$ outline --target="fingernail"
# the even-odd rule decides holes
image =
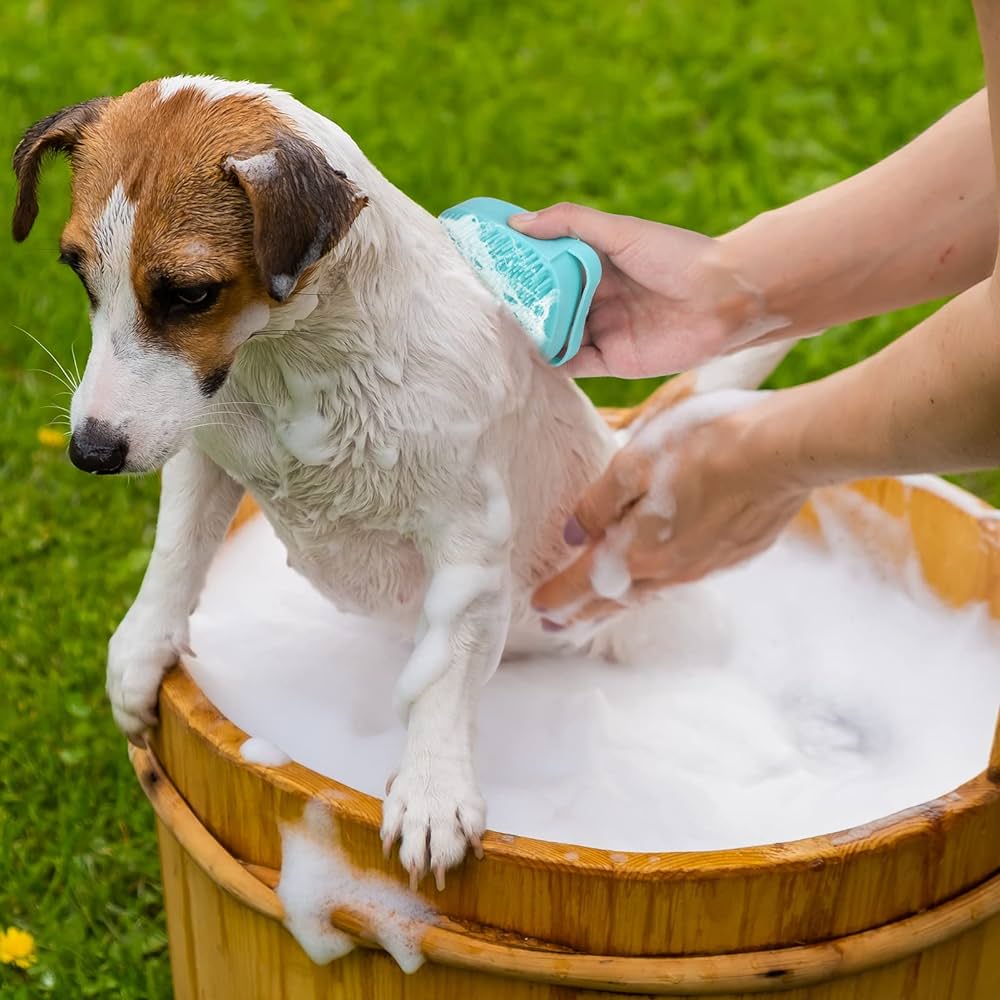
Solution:
[[[567,544],[573,546],[579,546],[584,544],[587,540],[588,536],[576,517],[570,517],[567,521],[564,527],[564,539]]]
[[[531,211],[532,212],[524,212],[513,215],[508,219],[508,223],[519,222],[527,222],[537,218],[538,214],[539,213]]]
[[[559,632],[564,630],[565,626],[551,620],[543,618],[541,623],[543,631],[551,633]]]

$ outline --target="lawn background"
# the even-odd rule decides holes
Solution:
[[[285,2],[222,0],[205,3],[16,0],[0,6],[0,148],[11,152],[23,128],[67,103],[123,91],[147,79],[180,72],[204,72],[277,84],[346,127],[388,177],[434,213],[473,194],[488,193],[533,207],[566,198],[718,234],[759,212],[822,187],[886,155],[982,84],[972,10],[966,0],[721,0],[478,2]],[[88,348],[85,299],[76,279],[56,262],[57,238],[67,207],[67,167],[54,162],[42,181],[40,222],[23,247],[0,236],[0,730],[0,927],[15,923],[35,934],[40,961],[30,975],[0,966],[0,998],[95,997],[159,1000],[170,993],[152,821],[103,701],[104,643],[138,587],[153,535],[157,482],[97,480],[74,471],[61,450],[38,440],[63,387],[30,369],[55,367],[17,326],[39,337],[68,365],[72,344],[82,364]],[[921,309],[854,325],[798,347],[773,380],[781,385],[814,378],[872,352],[927,312]],[[647,391],[643,384],[593,384],[601,402],[627,402]],[[966,481],[994,503],[1000,502],[1000,477],[988,473]],[[0,181],[0,216],[9,218],[15,189],[6,173]]]

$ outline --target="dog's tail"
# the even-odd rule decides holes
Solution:
[[[755,389],[769,376],[795,344],[794,340],[766,344],[714,359],[699,367],[679,375],[660,386],[645,400],[633,408],[605,411],[605,417],[614,429],[626,428],[641,417],[646,417],[675,405],[693,394],[723,389]]]
[[[717,358],[688,373],[694,380],[693,392],[699,393],[721,389],[744,389],[749,390],[758,388],[787,355],[797,341],[790,340],[770,343],[757,347],[751,347],[737,353]]]

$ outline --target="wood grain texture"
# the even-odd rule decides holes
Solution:
[[[869,825],[801,841],[733,851],[626,855],[491,832],[484,839],[485,858],[450,874],[445,892],[422,891],[451,927],[471,926],[534,941],[543,960],[561,949],[597,959],[719,956],[804,946],[852,947],[841,941],[943,907],[1000,876],[1000,720],[997,740],[982,773],[948,795]],[[277,922],[242,905],[203,871],[161,823],[161,845],[176,996],[224,1000],[355,998],[422,1000],[426,998],[594,998],[609,994],[573,986],[515,980],[432,963],[406,979],[382,953],[365,949],[327,968],[314,968]],[[216,711],[182,669],[165,681],[152,750],[212,841],[259,873],[280,868],[279,819],[297,819],[309,799],[322,796],[340,823],[344,848],[358,867],[383,871],[405,883],[399,863],[384,861],[379,840],[380,802],[294,764],[272,769],[249,765],[238,756],[245,735]],[[820,493],[798,518],[799,530],[819,536],[826,510],[858,517],[851,530],[872,550],[893,555],[903,538],[935,593],[953,606],[982,601],[1000,619],[1000,521],[961,510],[934,494],[895,480],[876,480]],[[931,947],[914,940],[917,953],[858,975],[800,988],[781,981],[787,1000],[992,1000],[1000,999],[1000,918],[993,917]],[[705,996],[704,989],[659,983],[658,995]],[[727,986],[718,996],[733,1000],[751,996],[743,984]],[[648,996],[657,984],[646,979],[627,995]]]
[[[418,929],[421,952],[433,964],[506,978],[553,985],[626,992],[638,989],[651,994],[711,996],[736,991],[759,994],[831,981],[908,960],[974,930],[1000,914],[1000,874],[967,893],[899,922],[835,940],[764,951],[673,957],[616,957],[580,954],[437,916]],[[243,863],[228,854],[207,831],[148,751],[133,750],[130,757],[159,820],[187,863],[192,862],[227,898],[249,911],[275,921],[283,918],[282,906],[274,891],[280,875],[277,871]],[[329,916],[334,927],[349,934],[360,947],[377,948],[377,932],[356,912],[336,908]],[[181,948],[189,952],[186,939]]]

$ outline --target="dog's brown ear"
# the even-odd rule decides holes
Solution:
[[[12,226],[14,239],[20,243],[27,237],[38,214],[37,186],[42,160],[46,154],[55,152],[72,154],[86,127],[99,117],[110,98],[102,97],[64,108],[31,126],[23,136],[13,155],[13,167],[17,180],[18,188]]]
[[[343,237],[367,202],[367,197],[341,172],[332,167],[318,147],[296,136],[288,135],[279,138],[273,147],[262,153],[245,158],[229,156],[222,168],[245,191],[254,215],[254,245],[258,266],[270,296],[278,302],[285,302],[294,290],[303,271],[329,252]]]

